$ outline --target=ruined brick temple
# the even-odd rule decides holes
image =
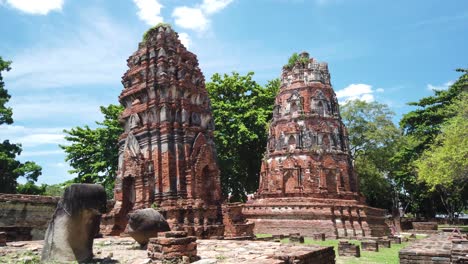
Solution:
[[[147,32],[137,51],[130,56],[127,62],[129,68],[122,78],[124,89],[119,97],[119,102],[126,108],[120,117],[125,129],[119,140],[119,156],[118,169],[115,185],[115,205],[111,212],[104,217],[101,232],[106,235],[116,235],[124,232],[127,222],[127,215],[130,211],[142,208],[155,207],[165,216],[172,230],[184,230],[189,234],[204,238],[222,236],[225,228],[222,224],[221,193],[219,172],[213,140],[214,125],[209,98],[205,88],[204,77],[198,66],[197,58],[182,45],[176,32],[166,25],[160,25]]]
[[[359,193],[358,178],[353,168],[349,150],[347,131],[341,119],[337,99],[331,84],[327,63],[319,62],[304,52],[292,68],[284,67],[281,78],[281,86],[275,101],[265,156],[261,167],[259,187],[254,199],[245,206],[243,211],[247,218],[255,223],[255,233],[264,233],[283,234],[291,232],[299,232],[304,235],[312,235],[316,233],[325,233],[327,237],[347,237],[377,235],[383,235],[386,231],[384,221],[384,211],[366,206],[364,199]]]

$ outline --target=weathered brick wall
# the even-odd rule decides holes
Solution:
[[[412,222],[412,225],[413,229],[418,230],[438,230],[438,223],[436,222]]]
[[[240,203],[233,203],[229,204],[225,204],[222,206],[223,222],[225,227],[224,232],[224,238],[253,238],[254,236],[253,230],[254,226],[254,223],[249,223],[245,218],[242,212],[243,205]]]
[[[0,232],[6,232],[7,238],[8,241],[27,240],[39,240],[44,238],[45,231],[46,231],[48,222],[52,217],[59,199],[59,197],[42,196],[34,195],[8,194],[0,194]]]

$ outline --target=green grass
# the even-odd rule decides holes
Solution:
[[[272,235],[270,234],[255,234],[256,237],[259,238],[272,237]]]
[[[338,244],[338,240],[333,240],[319,241],[306,238],[304,244],[324,246],[333,246],[335,250],[336,258],[336,263],[340,264],[369,263],[376,263],[395,264],[399,263],[399,257],[398,252],[409,243],[395,244],[392,243],[391,248],[379,248],[379,252],[363,251],[361,250],[361,258],[351,257],[343,257],[339,256],[337,250]],[[360,241],[354,240],[349,240],[352,244],[360,245]],[[285,243],[289,243],[289,239],[285,238],[281,242]]]

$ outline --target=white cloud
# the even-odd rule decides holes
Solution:
[[[125,26],[101,13],[86,10],[85,14],[78,23],[63,26],[68,33],[62,34],[56,34],[57,28],[52,28],[50,32],[43,32],[44,39],[37,39],[36,45],[19,51],[12,56],[12,70],[6,73],[5,77],[10,89],[27,89],[65,87],[93,84],[117,84],[126,68],[125,60],[136,48],[137,44],[135,40],[140,38],[140,34],[132,31]]]
[[[7,139],[12,143],[19,143],[25,148],[33,147],[41,145],[54,145],[63,144],[67,143],[64,138],[63,128],[38,128],[28,127],[13,125],[2,125],[0,128],[0,139],[4,140]]]
[[[337,91],[336,95],[339,100],[344,102],[352,100],[357,100],[355,99],[362,100],[367,102],[371,102],[374,101],[372,86],[367,84],[350,84],[350,85],[341,90]]]
[[[183,28],[188,29],[199,31],[204,31],[207,29],[210,22],[200,8],[193,8],[185,6],[176,7],[171,15],[175,18],[175,24]]]
[[[136,5],[137,5],[138,9],[138,10],[137,14],[140,19],[148,24],[148,25],[153,26],[159,23],[163,22],[163,18],[161,15],[161,10],[164,6],[160,4],[158,0],[133,0]]]
[[[435,90],[445,90],[449,88],[450,86],[454,84],[454,81],[449,81],[441,85],[437,85],[427,84],[427,89],[432,91]]]
[[[376,92],[380,93],[384,92],[384,89],[382,88],[378,88],[377,87]]]
[[[207,30],[210,24],[209,16],[218,12],[227,7],[234,0],[204,0],[201,4],[195,7],[181,6],[175,8],[172,13],[172,17],[174,17],[176,25],[186,29],[194,30],[199,32],[203,32]]]
[[[107,103],[97,100],[97,99],[87,95],[69,94],[65,93],[49,93],[46,95],[42,95],[35,93],[30,93],[26,95],[14,96],[11,99],[10,104],[13,109],[13,117],[15,121],[34,121],[43,120],[43,122],[47,122],[47,120],[69,120],[85,122],[91,122],[102,118],[102,114],[100,113],[99,106]],[[77,115],[77,109],[79,109],[79,115]]]
[[[50,134],[35,134],[27,135],[17,138],[17,142],[21,143],[23,147],[32,147],[40,145],[51,144],[53,145],[64,144],[68,142],[64,139],[64,134],[52,134],[48,133]]]
[[[56,155],[63,155],[65,151],[61,150],[46,150],[44,151],[24,151],[21,153],[21,157],[23,158],[28,157],[45,156]]]
[[[202,4],[201,5],[201,9],[207,14],[213,14],[223,9],[233,2],[233,0],[204,0]]]
[[[61,11],[65,0],[9,0],[5,1],[12,7],[26,13],[36,15],[46,15],[52,11]]]
[[[182,44],[187,48],[189,48],[191,43],[191,40],[188,34],[184,32],[180,33],[179,34],[179,38]]]

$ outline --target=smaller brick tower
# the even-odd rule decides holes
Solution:
[[[340,116],[338,103],[330,81],[330,76],[327,63],[319,62],[303,52],[293,67],[284,67],[281,79],[281,86],[275,102],[266,151],[260,174],[259,188],[254,199],[245,206],[243,211],[247,218],[255,223],[255,232],[261,233],[283,234],[293,232],[300,232],[304,235],[323,233],[330,237],[336,237],[378,235],[384,233],[384,211],[366,206],[359,192],[357,175],[354,171],[350,157],[347,132]]]
[[[119,159],[117,177],[115,181],[115,205],[110,214],[104,217],[102,232],[107,235],[115,235],[123,232],[127,223],[127,214],[133,210],[153,206],[163,213],[173,231],[182,230],[201,238],[222,236],[224,228],[222,224],[221,193],[219,172],[213,140],[214,125],[209,97],[205,88],[204,77],[198,66],[197,57],[183,46],[178,38],[178,34],[172,30],[170,26],[162,24],[147,32],[137,51],[128,58],[127,63],[129,68],[122,78],[124,88],[119,98],[120,103],[126,108],[120,117],[125,129],[119,140]]]

